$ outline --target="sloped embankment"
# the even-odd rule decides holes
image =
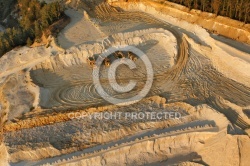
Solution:
[[[112,6],[116,6],[121,8],[125,10],[139,10],[156,16],[159,18],[169,16],[182,20],[186,21],[189,23],[196,24],[202,27],[211,32],[245,43],[250,44],[250,25],[239,21],[233,20],[229,18],[220,16],[216,16],[215,14],[210,13],[202,12],[198,10],[193,10],[189,11],[189,9],[183,6],[168,2],[161,3],[159,2],[147,0],[134,2],[133,1],[123,2],[115,0],[109,0],[109,2]]]

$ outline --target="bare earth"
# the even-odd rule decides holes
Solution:
[[[78,45],[88,41],[94,41],[102,37],[101,34],[90,20],[87,19],[86,13],[85,12],[85,16],[83,11],[77,11],[73,9],[69,9],[65,11],[65,15],[66,14],[71,18],[71,22],[60,32],[58,37],[59,41],[59,45],[64,48],[69,48],[75,45]]]
[[[65,13],[71,18],[71,22],[57,35],[58,45],[54,41],[47,49],[43,46],[32,48],[24,47],[10,51],[0,59],[0,101],[2,117],[1,121],[8,120],[4,127],[4,142],[0,147],[0,160],[5,166],[9,159],[11,165],[27,166],[36,165],[84,165],[88,166],[115,165],[223,165],[227,166],[240,165],[244,166],[249,163],[250,133],[250,121],[249,117],[250,103],[250,62],[249,45],[241,43],[218,36],[211,35],[203,28],[185,21],[181,21],[143,4],[123,3],[115,2],[112,6],[99,0],[93,2],[87,1],[67,1],[68,8]],[[152,86],[147,96],[135,104],[124,106],[113,105],[103,99],[97,91],[92,76],[93,69],[87,62],[87,57],[100,55],[110,48],[121,48],[125,45],[133,46],[145,53],[152,65],[154,73]],[[136,69],[131,70],[125,65],[120,65],[116,73],[116,79],[122,84],[126,84],[129,79],[137,82],[136,87],[128,93],[119,93],[113,89],[107,81],[109,68],[102,65],[100,70],[102,86],[108,94],[114,97],[125,99],[138,94],[145,84],[147,68],[139,58],[135,63]],[[87,117],[70,120],[69,115],[75,113],[92,115],[96,113],[135,112],[160,112],[174,111],[180,114],[182,118],[164,119],[102,119],[95,119]],[[115,62],[115,57],[110,57],[111,62]]]

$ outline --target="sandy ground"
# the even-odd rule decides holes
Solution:
[[[221,151],[213,147],[214,142],[218,142],[217,146],[232,153],[225,156],[235,156],[234,152],[218,140],[223,139],[234,144],[233,148],[246,152],[237,139],[248,148],[249,138],[244,136],[235,137],[230,134],[244,134],[249,129],[250,121],[244,109],[249,108],[250,94],[250,71],[248,46],[242,46],[237,42],[230,41],[231,45],[227,45],[225,39],[214,40],[206,30],[195,25],[164,15],[155,15],[155,11],[150,8],[146,13],[137,11],[129,12],[119,12],[106,4],[101,4],[87,13],[69,9],[65,12],[71,19],[71,23],[58,35],[58,43],[66,50],[53,46],[48,48],[42,47],[31,48],[25,47],[11,51],[3,56],[0,60],[0,93],[1,99],[0,103],[7,112],[9,119],[8,125],[17,130],[6,133],[12,161],[49,158],[39,163],[54,162],[50,157],[71,153],[69,157],[85,153],[71,145],[84,147],[105,142],[107,147],[114,146],[110,141],[126,144],[128,140],[133,142],[127,146],[117,147],[103,154],[110,160],[108,153],[127,152],[125,148],[131,146],[131,161],[138,162],[133,157],[138,149],[143,149],[136,158],[145,160],[149,157],[142,156],[155,146],[146,145],[155,141],[154,132],[160,135],[170,130],[174,126],[183,126],[172,131],[174,135],[180,132],[186,133],[175,139],[166,135],[161,138],[172,142],[173,140],[178,141],[169,147],[162,142],[158,143],[163,149],[165,156],[169,150],[174,154],[173,158],[183,154],[183,149],[188,149],[193,146],[189,139],[194,137],[200,141],[196,150],[187,153],[198,152],[203,155],[201,160],[214,166],[213,160],[209,158],[210,154],[203,158],[207,153],[206,149],[212,148],[214,152]],[[111,46],[117,47],[121,45],[132,45],[145,52],[152,64],[154,71],[154,83],[147,97],[158,95],[162,96],[152,99],[148,98],[148,103],[140,102],[133,106],[117,108],[118,110],[133,111],[140,109],[152,109],[159,110],[165,108],[166,100],[175,109],[184,111],[189,115],[187,121],[176,121],[169,123],[158,123],[150,121],[134,121],[129,124],[123,121],[115,121],[104,123],[104,121],[71,121],[63,119],[60,114],[69,111],[81,111],[93,106],[92,111],[105,111],[114,109],[110,104],[99,96],[92,81],[92,69],[86,62],[87,56],[98,56]],[[117,94],[106,82],[108,68],[101,68],[103,85],[111,95],[125,98],[138,93],[144,85],[145,67],[140,59],[135,62],[137,67],[136,71],[129,71],[126,66],[121,66],[117,73],[119,79],[122,83],[129,77],[138,81],[137,87],[129,93]],[[152,140],[138,141],[139,136],[153,136]],[[160,155],[152,158],[151,162],[158,162],[162,153],[156,153]],[[237,158],[227,161],[237,164],[240,158],[237,154]],[[209,132],[196,137],[196,131],[204,131]],[[92,139],[89,143],[83,142],[90,139],[82,139],[82,135]],[[219,130],[206,130],[209,125]],[[86,151],[92,152],[96,148],[91,146]],[[37,120],[37,123],[29,123],[28,119]],[[86,1],[86,5],[91,6],[94,2]],[[46,119],[41,117],[48,117],[53,114],[54,118]],[[67,159],[67,155],[56,159]],[[139,6],[138,10],[143,10],[144,6]],[[27,160],[19,164],[25,166]],[[108,108],[95,108],[104,105]],[[208,139],[210,135],[215,135],[212,139]],[[243,156],[242,162],[248,161]],[[177,102],[185,102],[180,106]],[[78,161],[87,159],[80,157]],[[120,138],[118,133],[124,133]],[[124,132],[118,130],[124,128]],[[89,136],[89,133],[97,134]],[[98,150],[105,146],[99,146]],[[181,141],[182,147],[178,146]],[[115,58],[111,58],[112,63]],[[190,129],[194,129],[189,133]],[[208,143],[204,143],[207,139]]]
[[[70,96],[65,93],[70,93],[80,101],[74,104],[72,103],[68,105],[78,104],[85,106],[96,103],[97,104],[100,100],[99,95],[93,90],[94,86],[88,81],[92,80],[92,69],[85,62],[87,55],[83,53],[89,53],[90,56],[100,54],[103,48],[102,44],[107,42],[102,42],[95,45],[88,45],[86,44],[77,46],[80,49],[71,49],[64,55],[60,55],[60,63],[58,63],[57,57],[53,57],[49,60],[44,62],[40,65],[35,66],[31,72],[31,76],[37,84],[41,84],[44,87],[40,96],[41,98],[41,106],[46,107],[60,106]],[[163,29],[150,29],[142,31],[135,31],[132,33],[125,33],[122,35],[115,35],[104,39],[107,41],[112,41],[112,39],[116,38],[115,42],[111,43],[114,47],[121,43],[125,43],[129,42],[130,44],[135,46],[145,53],[148,57],[152,64],[155,75],[160,74],[166,69],[173,67],[176,59],[177,50],[176,49],[176,40],[171,33]],[[137,79],[144,76],[146,70],[142,60],[136,61],[137,69],[135,72],[130,74]],[[125,78],[129,74],[125,65],[118,71],[119,78]],[[101,73],[106,79],[109,68],[102,68]],[[73,94],[83,91],[84,95],[77,96]],[[89,100],[89,95],[92,96],[92,101],[82,102],[82,100]],[[157,85],[152,91],[159,89]],[[70,83],[70,92],[67,87]],[[91,51],[87,49],[91,47]],[[73,54],[77,56],[69,56]],[[108,89],[111,94],[113,92]],[[115,61],[113,57],[112,61]]]
[[[201,54],[208,56],[213,62],[214,67],[219,71],[228,77],[229,77],[238,82],[240,82],[248,86],[250,85],[248,79],[249,81],[250,76],[249,72],[250,68],[249,64],[237,57],[244,57],[244,54],[235,56],[233,52],[226,53],[226,52],[216,45],[214,40],[206,30],[197,25],[189,23],[183,20],[179,20],[171,16],[164,14],[164,12],[159,11],[153,6],[147,6],[142,3],[139,6],[138,4],[128,5],[121,2],[121,7],[124,7],[124,10],[128,11],[132,11],[138,10],[144,13],[144,12],[152,16],[157,15],[157,19],[167,24],[173,28],[178,30],[180,32],[184,33],[190,37],[196,44],[197,48],[201,49],[202,47],[206,50]],[[236,42],[232,40],[223,39],[219,38],[223,41],[230,41],[230,45],[234,47],[244,51],[249,54],[247,50],[248,50],[249,46]],[[212,48],[211,53],[206,51]],[[212,55],[220,55],[215,57]],[[247,76],[247,79],[243,78]],[[102,13],[105,15],[105,12]],[[239,77],[236,76],[239,75]]]
[[[247,61],[245,62],[250,63],[250,58],[249,54],[242,52],[232,47],[230,47],[227,45],[221,42],[216,41],[216,43],[217,45],[228,53],[235,57],[236,57],[243,60],[243,61]]]
[[[67,9],[65,12],[65,14],[69,16],[71,18],[71,22],[59,33],[58,37],[59,41],[59,45],[64,48],[66,48],[66,49],[71,47],[88,41],[88,42],[97,40],[97,39],[102,37],[101,33],[99,32],[92,22],[88,20],[86,14],[84,16],[84,12],[82,11],[77,11],[73,9]]]
[[[97,150],[106,149],[117,144],[121,145],[124,143],[132,141],[136,143],[136,139],[146,138],[152,135],[160,135],[157,137],[164,137],[179,134],[190,133],[194,131],[198,132],[212,132],[211,134],[220,130],[224,130],[229,123],[223,115],[205,105],[195,108],[184,103],[164,104],[163,109],[161,102],[159,102],[160,97],[152,97],[132,106],[136,112],[144,109],[145,105],[152,107],[152,110],[165,111],[175,111],[181,113],[183,116],[179,119],[154,120],[124,119],[102,120],[102,122],[98,120],[85,118],[80,120],[74,119],[65,123],[64,122],[51,125],[34,128],[26,129],[16,132],[10,132],[5,135],[8,141],[9,146],[13,147],[12,154],[12,161],[21,157],[23,153],[17,149],[13,149],[18,145],[23,144],[23,142],[29,142],[29,145],[23,145],[24,150],[33,144],[40,144],[42,149],[44,143],[50,145],[58,150],[64,149],[64,151],[70,152],[70,149],[79,147],[82,141],[90,146],[82,151],[75,152],[51,159],[26,163],[26,165],[36,164],[40,164],[48,162],[54,162],[60,159],[69,158],[87,153],[92,153]],[[37,149],[32,152],[22,156],[22,159],[28,158],[38,159],[45,155],[46,157],[46,153],[39,154],[39,148],[37,145]],[[130,110],[130,106],[121,108],[113,107],[108,108],[114,112],[120,111],[124,112]],[[43,135],[37,134],[37,137],[35,136],[30,137],[29,133],[44,133]],[[58,144],[58,141],[63,142],[67,142],[70,146]],[[95,127],[95,131],[90,128],[94,125]],[[48,134],[52,132],[57,134],[55,135]],[[22,162],[17,165],[21,165],[26,162]],[[161,128],[168,125],[168,128]],[[191,112],[186,112],[185,110],[189,110]],[[217,116],[217,120],[213,118]],[[193,121],[189,122],[191,118]],[[67,128],[66,132],[63,130]],[[193,114],[191,110],[194,110]],[[76,128],[81,128],[80,130]],[[122,146],[127,146],[126,144]]]

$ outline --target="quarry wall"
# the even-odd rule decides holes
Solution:
[[[186,21],[189,23],[196,24],[215,34],[221,35],[245,43],[250,44],[250,24],[246,24],[242,22],[230,19],[230,18],[220,16],[216,16],[215,14],[204,12],[199,11],[201,10],[190,10],[183,6],[165,1],[162,2],[158,0],[159,1],[143,0],[131,1],[111,0],[107,0],[112,6],[119,7],[125,10],[139,10],[147,13],[152,14],[157,17],[158,15],[161,16],[167,15],[182,20]]]

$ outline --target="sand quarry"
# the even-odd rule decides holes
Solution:
[[[108,165],[221,165],[237,165],[246,166],[250,161],[249,155],[250,143],[249,137],[250,131],[250,46],[233,40],[209,33],[201,27],[159,12],[141,3],[126,3],[83,0],[83,1],[66,1],[67,8],[65,12],[72,20],[59,34],[57,39],[53,40],[48,48],[42,46],[31,48],[23,47],[10,51],[0,59],[0,85],[1,123],[6,122],[3,127],[3,142],[0,147],[1,165],[6,165],[9,161],[10,165],[87,165],[91,166]],[[87,57],[97,57],[111,47],[118,48],[125,45],[129,45],[137,48],[146,54],[152,65],[154,74],[152,87],[146,96],[139,102],[124,106],[114,105],[103,99],[97,91],[92,79],[93,68],[87,63]],[[100,67],[101,81],[106,92],[112,96],[123,99],[136,95],[145,85],[147,67],[140,58],[135,62],[136,68],[131,70],[125,65],[121,65],[116,72],[118,82],[122,84],[132,79],[137,81],[136,87],[127,93],[117,93],[107,82],[109,68],[104,66]],[[69,114],[85,114],[127,112],[133,113],[144,112],[167,112],[176,111],[182,118],[156,119],[128,119],[124,118],[108,119],[97,119],[86,117],[79,119],[70,119]]]

